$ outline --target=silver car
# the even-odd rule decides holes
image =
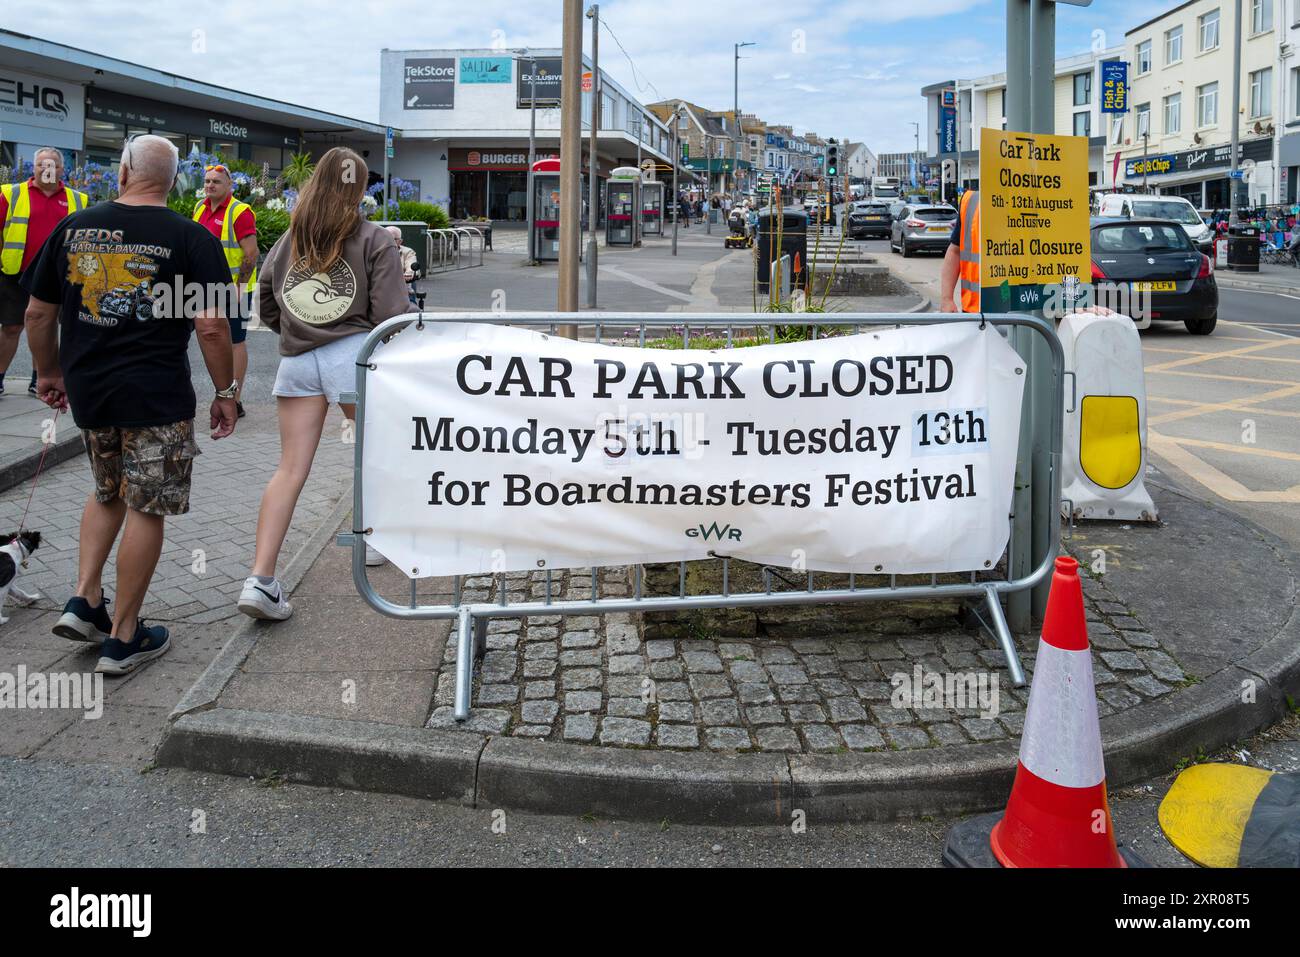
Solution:
[[[903,206],[895,215],[891,225],[890,241],[891,249],[900,252],[905,259],[918,250],[946,251],[958,213],[951,206],[926,204],[909,204]]]

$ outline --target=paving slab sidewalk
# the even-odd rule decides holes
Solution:
[[[84,445],[79,432],[66,412],[58,415],[42,402],[26,393],[27,379],[23,377],[6,377],[6,392],[0,399],[0,493],[27,482],[37,474],[38,468],[48,469],[84,453]]]
[[[287,623],[245,625],[172,716],[159,761],[193,769],[288,779],[543,812],[593,811],[619,817],[749,823],[770,822],[795,805],[830,820],[877,819],[989,808],[1004,800],[1015,764],[1028,689],[1012,689],[999,652],[982,632],[957,629],[905,636],[794,633],[736,639],[646,640],[636,616],[544,616],[490,622],[470,722],[456,724],[450,715],[455,653],[448,622],[399,622],[379,616],[353,593],[347,551],[335,548],[321,552],[296,594],[301,612]],[[1300,617],[1296,613],[1296,557],[1268,533],[1185,492],[1158,472],[1151,476],[1164,519],[1159,527],[1096,525],[1078,529],[1068,546],[1091,572],[1084,584],[1110,782],[1117,786],[1168,770],[1182,758],[1226,744],[1273,723],[1300,689]],[[973,707],[908,707],[891,700],[893,688],[918,665],[928,672],[989,674],[1001,690],[995,715]],[[529,572],[504,577],[511,601],[542,595],[546,583]],[[406,602],[410,583],[387,566],[372,578],[386,598]],[[490,601],[500,583],[484,578],[465,581],[465,600]],[[585,571],[551,581],[556,595],[590,590]],[[420,602],[448,601],[451,582],[421,582]],[[626,577],[608,570],[600,578],[604,596],[627,595]],[[1031,676],[1037,636],[1023,635],[1018,646]]]

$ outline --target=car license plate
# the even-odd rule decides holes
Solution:
[[[1173,281],[1155,281],[1153,282],[1143,282],[1135,284],[1136,291],[1145,292],[1172,292],[1176,291],[1176,283]]]
[[[927,228],[929,233],[951,233],[951,226],[931,226]]]

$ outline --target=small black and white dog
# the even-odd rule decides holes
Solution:
[[[39,547],[41,536],[39,532],[24,531],[11,533],[3,537],[7,544],[0,548],[0,625],[7,623],[9,619],[4,616],[4,606],[11,593],[21,604],[29,604],[42,596],[37,592],[27,592],[18,586],[17,579],[25,568],[29,556]]]

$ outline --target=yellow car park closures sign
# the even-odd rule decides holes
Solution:
[[[981,131],[980,189],[981,277],[981,309],[990,312],[1042,310],[1053,289],[1072,297],[1075,285],[1091,281],[1090,246],[1090,215],[1088,199],[1088,140],[1083,137],[1032,134],[986,128]]]

